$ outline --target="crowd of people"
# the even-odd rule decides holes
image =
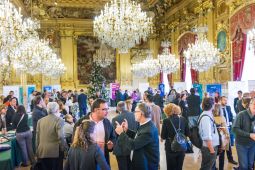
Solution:
[[[42,93],[35,91],[29,96],[29,104],[32,115],[32,129],[28,123],[28,115],[23,105],[20,105],[12,90],[6,98],[2,97],[0,125],[3,134],[10,130],[16,130],[16,138],[22,153],[22,166],[27,166],[31,164],[33,168],[52,170],[105,169],[111,169],[109,152],[114,153],[120,170],[158,170],[160,157],[159,142],[164,142],[167,168],[169,170],[181,170],[182,168],[188,144],[194,134],[194,128],[198,128],[198,133],[201,144],[200,150],[202,155],[201,170],[224,170],[225,151],[227,154],[228,162],[236,165],[235,169],[244,170],[254,169],[255,151],[255,92],[245,93],[238,91],[238,95],[234,101],[235,115],[227,103],[228,98],[216,92],[213,98],[205,94],[202,101],[198,95],[195,89],[191,88],[189,93],[185,91],[178,93],[173,89],[164,97],[159,90],[153,91],[151,87],[142,94],[137,89],[130,94],[127,90],[122,94],[120,90],[116,92],[116,109],[117,115],[111,121],[107,118],[109,107],[108,102],[103,99],[99,92],[92,96],[88,97],[82,88],[79,92],[70,90],[58,92],[54,89],[52,93],[46,91]],[[232,150],[233,145],[237,148],[238,162],[233,159]],[[220,163],[216,166],[216,159]]]

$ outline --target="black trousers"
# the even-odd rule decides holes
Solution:
[[[44,166],[47,170],[58,170],[58,160],[60,159],[56,158],[40,158],[39,160]]]
[[[184,161],[185,153],[183,152],[170,152],[166,151],[167,168],[167,170],[182,170],[183,163]]]
[[[130,155],[126,156],[116,156],[117,162],[118,162],[118,166],[119,170],[131,170],[131,164]]]
[[[63,164],[64,152],[61,152],[60,150],[59,157],[57,158],[40,158],[39,160],[44,166],[47,170],[63,170]]]
[[[233,160],[232,149],[231,148],[231,144],[229,144],[229,150],[223,150],[219,155],[219,170],[224,170],[224,165],[225,155],[225,151],[227,154],[228,161],[229,161]]]

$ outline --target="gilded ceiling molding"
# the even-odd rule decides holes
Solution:
[[[164,13],[164,17],[162,17],[159,19],[159,23],[163,23],[166,19],[166,21],[170,20],[171,17],[179,11],[188,6],[191,4],[194,4],[194,0],[183,0],[181,1],[175,5],[171,7],[171,10],[167,10],[165,14]]]
[[[52,20],[41,20],[41,27],[42,29],[47,28],[54,28],[59,30],[62,29],[73,30],[77,32],[86,32],[93,33],[93,21],[89,19],[60,19],[56,20],[50,19]]]
[[[244,7],[251,4],[255,3],[255,0],[229,0],[225,3],[229,6],[230,12],[229,18],[230,18],[237,12]]]
[[[199,1],[198,3],[199,5],[195,8],[194,12],[197,14],[207,14],[205,13],[209,12],[214,9],[214,5],[213,0],[197,0]]]

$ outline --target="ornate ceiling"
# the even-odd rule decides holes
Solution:
[[[45,19],[68,18],[91,19],[98,15],[103,8],[106,3],[111,0],[13,0],[15,1],[19,1],[19,4],[23,4],[22,5],[26,11],[26,13],[30,14],[32,9],[33,16],[35,16],[40,19]],[[164,14],[172,8],[186,0],[138,0],[139,3],[141,3],[142,7],[145,11],[149,12],[149,15],[154,17],[158,19],[164,16]]]

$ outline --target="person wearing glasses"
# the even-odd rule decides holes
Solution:
[[[126,119],[120,124],[116,120],[116,127],[115,132],[119,135],[118,140],[120,147],[124,150],[131,150],[130,159],[131,157],[131,170],[158,170],[159,164],[159,143],[158,130],[154,124],[151,120],[151,107],[145,103],[141,103],[136,106],[135,112],[135,118],[138,123],[139,121],[139,127],[136,133],[128,128],[128,123]]]
[[[80,125],[83,121],[84,120],[90,120],[94,122],[95,122],[95,127],[94,131],[91,135],[92,139],[98,144],[104,154],[106,160],[109,166],[110,165],[109,154],[109,153],[113,148],[113,144],[115,143],[116,139],[116,135],[115,135],[113,127],[110,121],[106,118],[108,114],[108,109],[109,111],[108,105],[106,101],[100,98],[97,98],[92,105],[90,114],[86,115],[77,121],[74,127],[74,132],[76,129],[76,127],[80,126]]]

